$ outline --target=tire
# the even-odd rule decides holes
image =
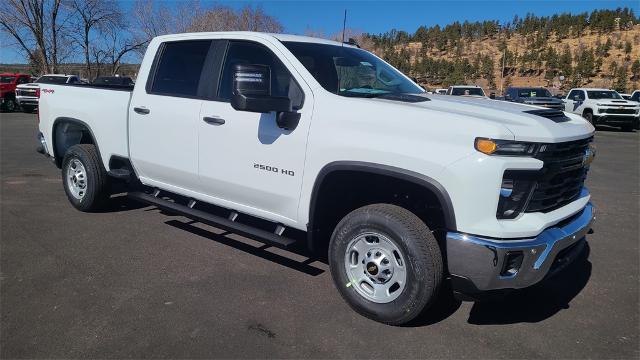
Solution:
[[[79,144],[70,147],[63,158],[62,169],[63,186],[66,194],[71,204],[78,210],[85,212],[97,211],[104,207],[109,197],[106,171],[101,161],[96,147],[91,144]]]
[[[334,283],[343,298],[358,313],[373,320],[391,325],[403,325],[414,319],[429,307],[437,296],[443,277],[443,259],[436,240],[424,222],[411,212],[401,207],[388,204],[374,204],[357,209],[345,216],[335,228],[329,246],[329,264]],[[377,276],[387,276],[385,266],[391,267],[391,278],[384,283]],[[404,286],[399,284],[404,272]],[[385,287],[389,288],[385,291],[374,291]],[[388,265],[384,265],[384,259],[390,260]]]
[[[22,111],[25,113],[32,113],[34,112],[35,106],[27,105],[23,105],[22,107]]]
[[[586,120],[591,124],[595,126],[594,120],[593,117],[593,113],[590,111],[585,111],[582,116]]]
[[[14,112],[16,108],[16,106],[15,99],[8,97],[10,98],[5,98],[4,110],[7,112]]]

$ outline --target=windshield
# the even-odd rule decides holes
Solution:
[[[353,47],[301,42],[282,42],[326,90],[338,95],[354,97],[376,97],[391,94],[418,94],[425,93],[422,89],[402,75],[399,71],[384,62],[369,52]]]
[[[15,76],[0,76],[0,83],[13,83],[16,78]]]
[[[67,76],[41,76],[36,82],[36,83],[55,84],[65,84],[67,80]]]
[[[482,88],[475,87],[471,87],[467,88],[455,87],[457,88],[452,88],[452,92],[451,95],[458,96],[485,96],[484,92],[483,92]]]
[[[587,92],[589,99],[622,99],[622,98],[617,92],[613,91],[587,91]]]
[[[519,89],[518,92],[518,97],[552,97],[551,93],[546,89],[544,88],[528,88],[524,89]]]

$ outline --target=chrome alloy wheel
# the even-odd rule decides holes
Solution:
[[[406,263],[398,247],[388,238],[380,233],[368,232],[357,236],[349,242],[345,254],[345,269],[350,282],[347,286],[353,286],[358,293],[366,299],[376,303],[387,303],[396,299],[402,292],[406,284],[407,276]]]
[[[87,188],[87,177],[85,168],[81,161],[77,159],[72,159],[69,163],[67,170],[67,186],[70,192],[76,199],[81,200],[84,196],[86,192]]]

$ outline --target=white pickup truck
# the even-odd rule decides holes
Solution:
[[[588,121],[594,125],[604,124],[607,125],[618,126],[625,131],[631,131],[639,126],[640,120],[640,104],[633,101],[626,100],[614,90],[607,89],[587,88],[578,88],[570,90],[565,100],[565,111],[581,115]]]
[[[551,109],[492,100],[426,94],[423,89],[375,55],[351,45],[307,37],[244,32],[174,34],[155,38],[149,45],[134,88],[102,88],[90,85],[42,85],[39,116],[39,151],[50,157],[62,170],[64,190],[73,206],[83,211],[96,210],[109,198],[108,182],[127,180],[131,197],[187,217],[285,248],[293,244],[297,234],[303,234],[309,250],[328,260],[336,288],[353,309],[366,316],[388,324],[404,324],[415,318],[432,303],[445,280],[461,298],[475,299],[491,290],[526,288],[559,271],[585,248],[585,237],[595,216],[584,181],[594,153],[590,146],[595,128],[579,116]]]

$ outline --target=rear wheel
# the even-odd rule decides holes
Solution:
[[[329,262],[334,283],[343,297],[354,310],[367,317],[377,321],[393,325],[400,325],[411,321],[429,306],[437,295],[443,275],[442,255],[435,239],[426,225],[416,215],[405,209],[391,204],[376,204],[363,207],[353,211],[343,218],[334,230],[329,249]]]
[[[95,146],[91,144],[80,144],[70,147],[63,158],[62,171],[63,183],[66,195],[71,203],[76,209],[86,212],[98,210],[104,206],[108,198],[107,175]]]

